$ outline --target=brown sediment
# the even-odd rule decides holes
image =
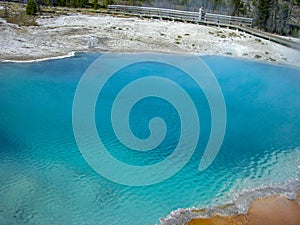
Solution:
[[[243,215],[229,216],[223,216],[215,215],[209,218],[196,218],[191,220],[187,225],[250,225],[300,225],[300,190],[295,200],[289,200],[281,196],[264,198],[255,200],[252,202],[247,213]]]

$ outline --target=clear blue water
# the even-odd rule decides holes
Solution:
[[[167,216],[170,211],[180,208],[218,206],[232,201],[242,193],[253,190],[249,199],[259,195],[254,191],[259,189],[266,194],[271,190],[280,193],[293,192],[293,188],[289,184],[300,180],[300,68],[275,65],[215,56],[207,56],[203,58],[215,75],[222,89],[226,103],[227,117],[227,128],[223,144],[217,157],[207,170],[200,172],[197,168],[209,135],[209,109],[204,94],[183,78],[180,82],[198,101],[198,109],[201,122],[201,136],[197,149],[188,164],[174,176],[160,183],[148,186],[134,187],[117,184],[105,179],[90,168],[80,153],[74,137],[72,125],[72,105],[75,91],[82,74],[99,55],[86,53],[70,58],[32,63],[0,63],[0,224],[152,224],[159,223],[159,218]],[[178,137],[178,120],[176,111],[165,102],[147,99],[132,110],[134,116],[131,122],[139,136],[147,135],[147,131],[143,130],[144,125],[136,122],[134,118],[150,118],[157,115],[162,116],[172,124],[173,129],[168,130],[168,140],[152,154],[143,154],[139,152],[125,150],[114,138],[109,128],[106,132],[105,127],[98,126],[98,133],[103,135],[114,156],[119,159],[134,165],[146,165],[158,162],[172,152],[172,144],[176,145]],[[120,85],[127,79],[131,79],[129,75],[120,77],[117,81]],[[96,121],[100,121],[102,111],[96,107]],[[114,91],[105,95],[108,102]],[[146,107],[153,103],[158,105],[152,108]],[[150,110],[157,108],[164,110]]]

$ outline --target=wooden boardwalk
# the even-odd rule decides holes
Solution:
[[[278,35],[273,35],[273,34],[257,30],[253,28],[237,27],[236,29],[252,35],[258,37],[274,42],[300,51],[300,41],[298,42],[293,41],[288,39],[288,37],[281,37]]]
[[[218,14],[205,13],[186,11],[175,10],[169,9],[160,8],[146,7],[133,6],[119,5],[108,5],[108,13],[131,15],[143,17],[147,17],[163,19],[167,19],[188,22],[212,23],[217,24],[229,24],[243,26],[247,26],[251,27],[253,22],[252,18],[239,17],[222,15]]]
[[[108,13],[114,14],[131,15],[141,17],[153,18],[173,20],[177,21],[190,22],[205,25],[211,26],[215,26],[237,30],[250,34],[254,36],[268,40],[285,46],[300,50],[300,43],[288,39],[277,35],[273,35],[269,33],[257,30],[252,28],[253,22],[253,18],[238,17],[207,13],[200,15],[200,12],[195,12],[175,10],[158,8],[146,7],[133,6],[117,5],[108,5]]]

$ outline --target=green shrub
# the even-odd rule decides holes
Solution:
[[[255,58],[258,59],[262,58],[263,57],[259,55],[255,55]]]
[[[29,15],[35,15],[37,11],[37,8],[35,3],[34,0],[29,0],[26,7],[26,14]]]

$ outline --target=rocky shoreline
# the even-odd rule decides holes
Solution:
[[[0,45],[0,60],[27,61],[38,60],[48,58],[70,56],[74,52],[104,52],[111,51],[140,52],[185,53],[189,53],[201,55],[223,55],[276,63],[298,66],[300,65],[300,51],[290,48],[241,32],[228,29],[180,22],[145,19],[129,17],[115,17],[110,15],[100,14],[89,15],[76,13],[78,14],[57,15],[59,16],[49,15],[39,16],[36,21],[38,26],[20,26],[6,22],[4,19],[0,19],[1,40]],[[296,39],[293,41],[300,41]]]

